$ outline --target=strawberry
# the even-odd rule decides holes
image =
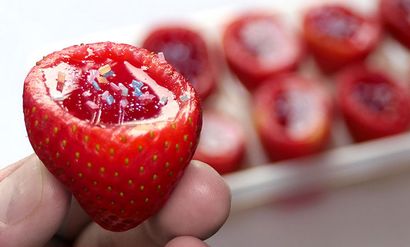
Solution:
[[[166,201],[190,160],[196,148],[201,127],[201,112],[198,98],[191,85],[170,65],[156,55],[144,49],[124,44],[106,42],[69,47],[46,56],[33,67],[25,81],[23,98],[24,116],[29,139],[34,150],[50,172],[56,176],[73,194],[92,219],[106,229],[113,231],[124,231],[136,226],[158,211]]]
[[[360,64],[345,69],[338,77],[338,103],[350,132],[356,141],[364,141],[383,137],[401,133],[408,130],[410,126],[410,114],[409,110],[410,104],[410,94],[407,87],[397,81],[385,72],[365,67],[367,66]]]
[[[151,30],[147,35],[143,42],[142,47],[154,52],[163,52],[164,56],[168,62],[176,68],[193,86],[203,100],[204,100],[215,90],[216,84],[216,70],[213,63],[210,51],[206,42],[200,34],[199,32],[187,26],[179,25],[173,25],[169,26],[162,26]]]
[[[316,153],[322,150],[327,146],[331,129],[332,115],[332,103],[329,95],[323,86],[316,81],[310,80],[297,74],[287,74],[276,78],[267,80],[255,91],[253,103],[253,109],[256,128],[260,136],[262,143],[271,159],[275,161],[279,160],[299,157]]]
[[[381,37],[381,27],[379,22],[373,18],[363,16],[344,6],[335,4],[326,4],[309,9],[304,17],[303,24],[303,34],[309,49],[317,63],[324,72],[330,73],[335,72],[352,63],[360,61],[366,58],[376,47]]]
[[[409,20],[410,12],[410,0],[379,0],[379,11],[384,24],[389,32],[402,44],[410,50],[410,34],[408,30],[410,30],[410,24]]]
[[[229,23],[224,31],[222,41],[224,54],[227,62],[231,69],[237,76],[248,90],[254,90],[262,81],[285,72],[293,71],[297,68],[303,57],[303,48],[300,40],[297,35],[289,31],[282,21],[280,16],[265,12],[249,12],[238,16]]]
[[[194,155],[194,159],[202,161],[208,164],[221,174],[224,174],[238,170],[245,153],[245,133],[240,123],[224,115],[215,111],[208,111],[203,113],[203,127],[198,147]]]

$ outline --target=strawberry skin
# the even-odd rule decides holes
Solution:
[[[73,194],[92,219],[106,229],[113,231],[123,231],[133,228],[158,211],[166,201],[191,159],[197,145],[202,121],[199,100],[191,85],[171,66],[156,55],[143,49],[128,45],[105,42],[70,47],[46,56],[32,69],[25,80],[23,98],[24,116],[29,139],[35,152],[51,173],[55,175]],[[108,85],[118,90],[113,84],[120,85],[114,78],[121,78],[122,69],[112,71],[117,74],[111,77],[106,76],[111,83],[100,83],[100,90],[96,87],[87,89],[89,84],[81,80],[81,75],[88,75],[89,67],[111,63],[113,68],[119,64],[130,63],[133,67],[142,69],[161,91],[154,92],[144,82],[144,87],[152,94],[155,102],[163,88],[173,93],[162,106],[158,102],[152,107],[141,108],[142,113],[130,108],[121,108],[130,120],[115,123],[117,115],[112,113],[121,102],[120,97],[130,103],[136,97],[131,91],[124,97],[110,89]],[[79,85],[80,90],[84,90],[81,97],[93,97],[98,100],[111,93],[114,104],[104,103],[96,101],[102,111],[100,124],[87,118],[87,111],[93,112],[84,107],[80,99],[73,102],[75,90],[62,101],[55,100],[52,79],[60,81],[60,74],[55,76],[61,68],[65,75],[64,82],[75,81],[72,85]],[[138,98],[134,103],[144,106]],[[128,82],[128,91],[133,90]],[[136,74],[131,73],[130,78]]]

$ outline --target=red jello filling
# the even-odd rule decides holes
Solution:
[[[317,99],[315,99],[316,95],[307,91],[298,90],[297,88],[292,90],[279,92],[275,97],[274,103],[273,105],[274,115],[276,119],[276,123],[283,128],[286,133],[296,139],[305,137],[317,128],[323,116],[321,111],[322,107]]]
[[[340,8],[333,7],[329,7],[324,11],[317,11],[312,18],[312,20],[318,31],[324,35],[329,36],[335,39],[347,39],[352,38],[359,29],[362,21],[344,9]]]
[[[372,78],[367,78],[367,80],[363,80],[354,87],[353,91],[353,95],[357,101],[361,103],[365,107],[369,110],[375,113],[380,113],[395,112],[396,108],[395,106],[396,102],[394,98],[392,86],[382,80],[375,80]]]
[[[105,59],[97,58],[83,59],[82,61],[78,61],[72,58],[68,58],[43,70],[44,77],[49,90],[50,96],[63,108],[78,118],[89,121],[94,124],[120,124],[129,122],[149,119],[158,117],[161,113],[161,109],[175,99],[174,95],[168,90],[157,84],[145,71],[148,68],[137,68],[127,61],[109,58]]]

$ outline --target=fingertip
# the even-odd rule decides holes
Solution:
[[[164,246],[166,247],[208,247],[208,245],[204,242],[197,238],[189,236],[180,236],[182,237],[177,237],[173,239]]]
[[[42,246],[55,233],[68,209],[69,205],[70,197],[68,193],[62,186],[45,168],[36,156],[33,155],[28,158],[18,162],[12,165],[7,169],[6,174],[1,171],[2,174],[0,182],[0,233],[0,246]]]
[[[205,239],[213,235],[223,224],[226,220],[229,214],[231,201],[230,190],[222,177],[213,169],[209,166],[199,161],[193,161],[186,170],[184,175],[172,194],[166,205],[161,210],[158,214],[149,220],[145,226],[149,235],[159,244],[162,245],[171,239],[178,236],[193,236],[200,239]]]

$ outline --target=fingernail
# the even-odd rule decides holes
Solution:
[[[0,223],[7,225],[11,225],[16,224],[33,214],[38,207],[41,201],[43,190],[42,172],[41,164],[37,157],[33,157],[26,159],[19,167],[6,177],[0,181]]]

